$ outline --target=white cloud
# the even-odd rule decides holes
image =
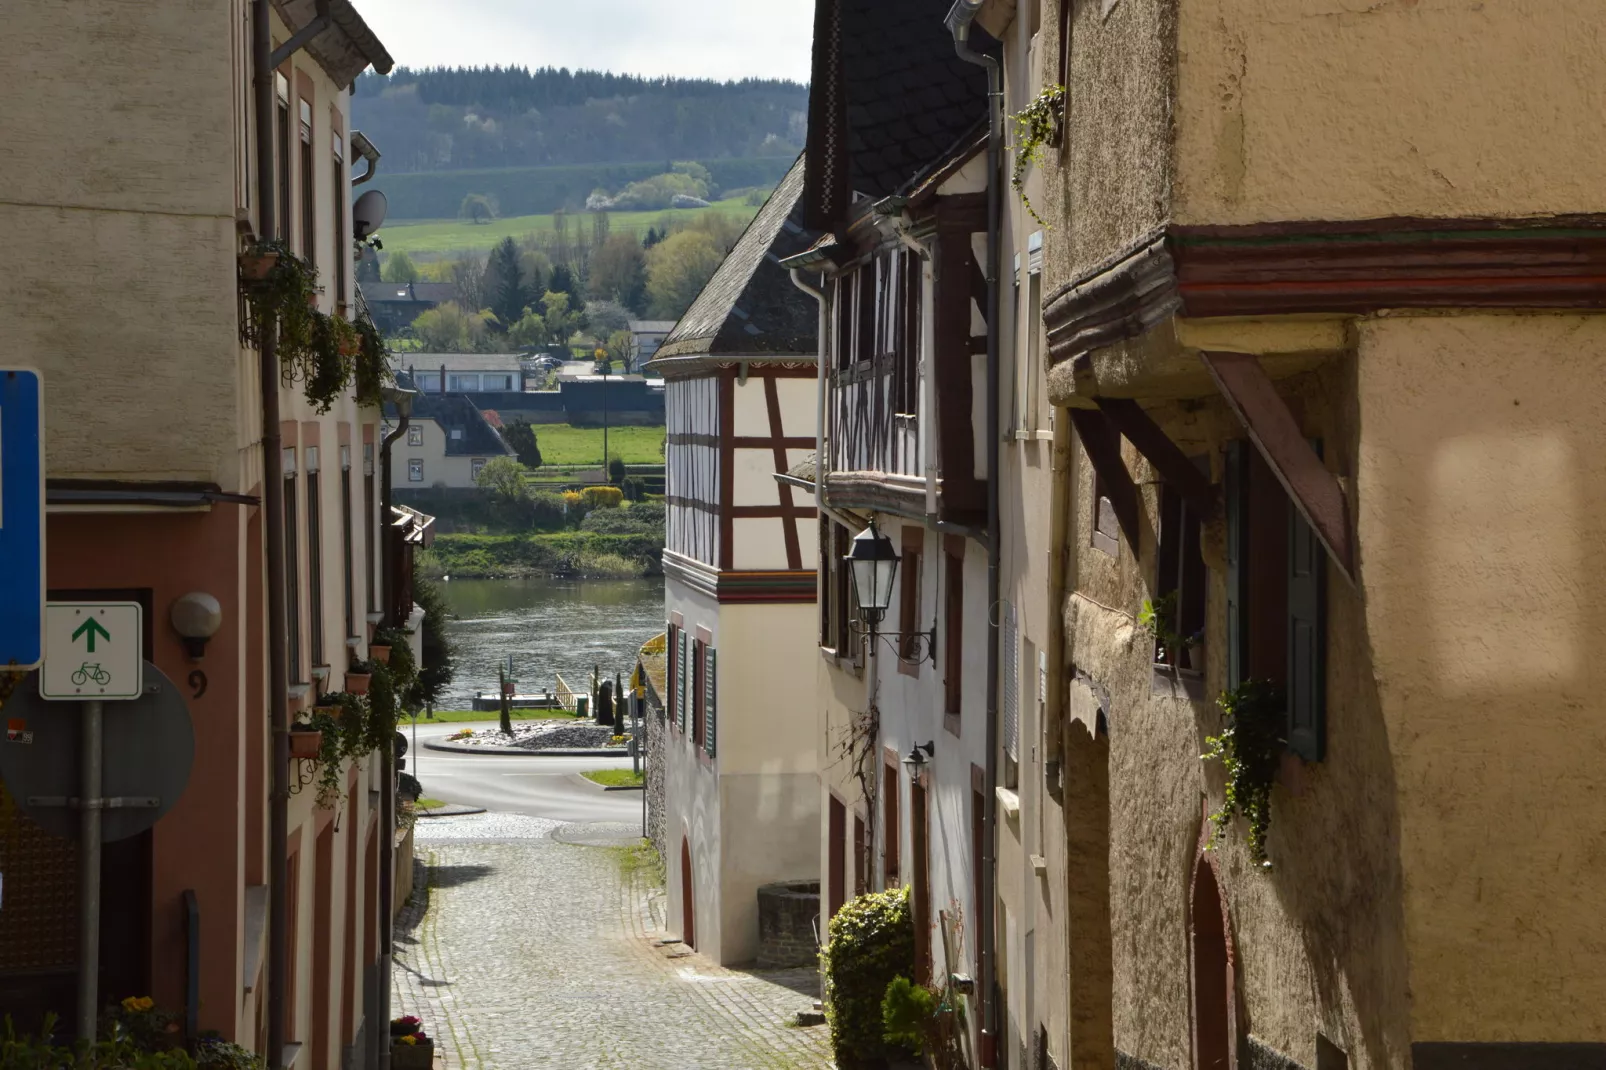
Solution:
[[[357,7],[398,64],[411,67],[513,65],[596,69],[632,74],[732,79],[753,76],[808,81],[814,4],[809,0],[700,0],[678,3],[644,0],[357,0]]]

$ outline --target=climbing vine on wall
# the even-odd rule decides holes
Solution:
[[[1224,719],[1221,735],[1206,738],[1207,749],[1201,759],[1220,761],[1226,774],[1225,799],[1222,807],[1210,816],[1214,825],[1211,847],[1227,833],[1235,816],[1242,816],[1248,824],[1248,845],[1252,861],[1268,869],[1271,865],[1265,848],[1271,822],[1271,792],[1285,748],[1285,704],[1281,689],[1264,680],[1248,680],[1217,699]]]
[[[1023,109],[1012,116],[1015,129],[1015,157],[1012,176],[1012,185],[1032,218],[1047,230],[1051,226],[1038,214],[1024,191],[1025,173],[1030,166],[1043,163],[1046,158],[1045,149],[1059,144],[1062,134],[1064,103],[1067,91],[1061,85],[1052,85],[1043,89],[1039,95]]]

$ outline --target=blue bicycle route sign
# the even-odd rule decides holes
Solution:
[[[41,663],[45,585],[44,558],[45,487],[42,389],[38,371],[0,368],[0,668],[32,669]]]

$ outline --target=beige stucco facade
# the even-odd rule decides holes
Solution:
[[[241,343],[236,257],[255,214],[249,67],[250,3],[24,5],[7,13],[0,58],[9,107],[0,123],[9,150],[0,161],[0,223],[13,263],[0,287],[0,364],[39,369],[45,398],[48,584],[54,597],[114,590],[143,603],[151,639],[145,655],[183,688],[196,735],[196,762],[183,797],[140,846],[147,870],[117,871],[106,899],[139,955],[102,957],[103,1002],[148,992],[166,1009],[184,1010],[186,961],[181,896],[193,890],[200,908],[199,1025],[260,1052],[266,1034],[269,753],[258,354]],[[379,986],[378,891],[380,764],[357,760],[345,773],[339,808],[318,809],[309,788],[289,802],[293,983],[286,1038],[301,1045],[297,1067],[366,1065],[361,1045]],[[279,397],[293,504],[298,676],[291,681],[292,716],[322,690],[341,690],[348,660],[365,657],[379,580],[368,533],[377,526],[377,411],[345,396],[322,415],[291,385]],[[335,231],[336,201],[350,198],[349,162],[337,186],[333,138],[349,136],[349,94],[303,51],[285,65],[291,94],[310,92],[316,233],[325,313],[337,310],[337,270],[352,296],[350,241]],[[26,926],[72,928],[73,885],[13,860],[6,868],[9,918],[0,922],[0,943],[17,949]],[[25,984],[0,952],[0,986],[20,1025],[39,1010],[71,1015],[73,960],[33,962]],[[168,620],[173,601],[196,590],[218,598],[224,621],[199,662],[188,655]],[[48,883],[60,912],[18,918],[13,905],[32,880]],[[302,192],[295,182],[287,223],[299,249]],[[15,812],[7,812],[3,852],[18,843]],[[185,496],[163,504],[140,498],[154,488]],[[59,496],[71,487],[92,487],[99,500]],[[275,42],[292,31],[274,15]]]
[[[1599,145],[1576,134],[1594,121],[1598,51],[1589,47],[1583,9],[1564,2],[1509,8],[1451,2],[1251,4],[1126,0],[1074,6],[1066,134],[1044,174],[1050,208],[1044,307],[1055,349],[1048,375],[1060,444],[1050,550],[1064,566],[1052,594],[1064,630],[1052,722],[1063,734],[1066,775],[1107,790],[1065,795],[1070,1043],[1058,1066],[1197,1067],[1220,1040],[1242,1066],[1538,1067],[1606,1054],[1595,900],[1604,811],[1590,799],[1585,756],[1601,744],[1582,675],[1599,626],[1589,607],[1587,549],[1598,540],[1593,441],[1602,414],[1586,376],[1603,339],[1600,294],[1576,281],[1594,270]],[[1341,549],[1322,553],[1325,750],[1316,761],[1285,755],[1273,791],[1268,869],[1251,861],[1242,820],[1210,851],[1207,814],[1223,804],[1221,766],[1199,759],[1223,724],[1214,700],[1228,687],[1230,556],[1229,451],[1242,450],[1295,489],[1291,517],[1336,501]],[[1144,601],[1159,596],[1165,494],[1184,485],[1118,403],[1132,399],[1181,457],[1206,465],[1217,503],[1199,527],[1205,599],[1199,676],[1158,664],[1154,640],[1137,620]],[[1210,1011],[1209,905],[1219,887],[1229,1004]],[[1134,529],[1103,527],[1112,474],[1135,489]],[[1252,398],[1237,378],[1215,379],[1202,354],[1252,354]],[[1083,428],[1106,428],[1119,444],[1119,468],[1101,468]],[[1047,3],[1043,31],[1057,63],[1061,4]],[[1289,436],[1245,428],[1267,415],[1288,420]],[[1076,918],[1103,911],[1109,924],[1080,938]],[[1109,876],[1089,884],[1076,875],[1090,859]]]

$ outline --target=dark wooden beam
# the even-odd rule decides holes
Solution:
[[[1110,499],[1120,526],[1135,556],[1140,552],[1140,503],[1136,486],[1121,456],[1119,432],[1101,411],[1086,409],[1070,409],[1073,426],[1096,472],[1105,495]],[[1094,502],[1094,516],[1098,512]]]
[[[1154,466],[1165,481],[1177,489],[1195,512],[1203,518],[1213,515],[1217,493],[1206,472],[1200,470],[1166,434],[1135,399],[1097,398],[1097,404],[1105,416]]]
[[[1329,472],[1254,355],[1204,352],[1200,354],[1219,390],[1245,428],[1249,436],[1340,570],[1353,582],[1353,545],[1347,515],[1347,504],[1337,478]]]

